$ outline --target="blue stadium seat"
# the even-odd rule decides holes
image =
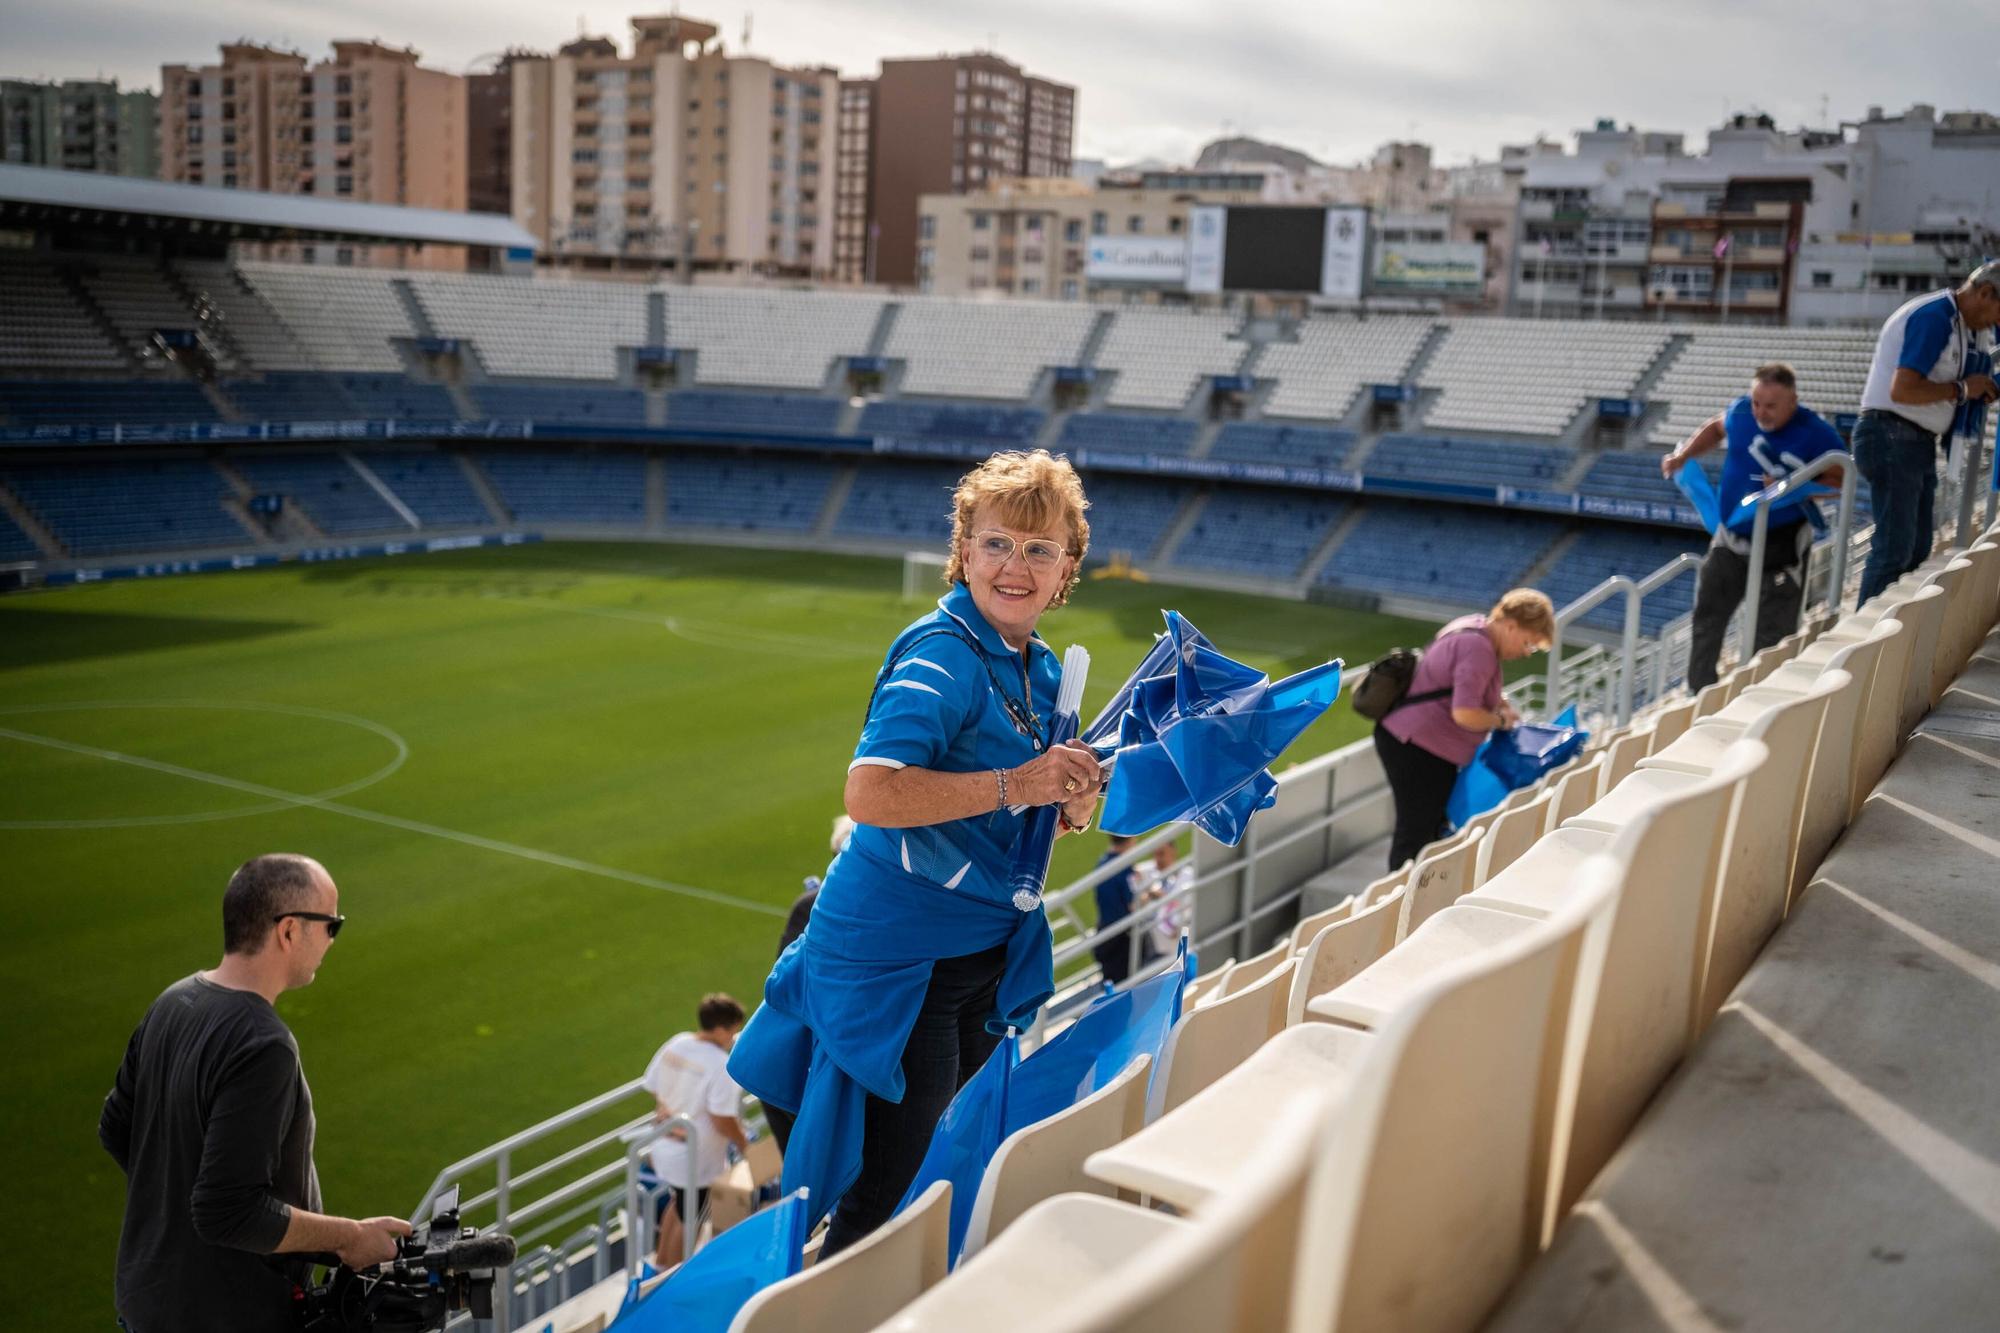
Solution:
[[[105,380],[0,380],[0,413],[21,425],[164,425],[214,423],[220,419],[214,406],[193,381],[164,377],[145,381]]]
[[[1575,488],[1578,494],[1677,505],[1686,503],[1675,485],[1660,476],[1660,452],[1610,451],[1598,457]],[[1719,450],[1701,458],[1700,463],[1713,481],[1720,474],[1722,454]]]
[[[1648,574],[1682,552],[1700,552],[1706,548],[1706,537],[1699,532],[1644,528],[1613,523],[1596,523],[1585,528],[1578,539],[1538,581],[1559,609],[1585,594],[1606,578],[1619,574],[1635,578]],[[1696,577],[1688,573],[1648,595],[1641,605],[1641,632],[1651,636],[1672,619],[1691,611]],[[1623,597],[1615,597],[1583,616],[1581,624],[1614,632],[1623,628],[1625,606]]]
[[[770,529],[801,531],[810,529],[818,518],[838,467],[831,462],[803,459],[767,459],[689,454],[666,458],[666,518],[668,525],[747,530]]]
[[[450,394],[442,385],[418,383],[400,375],[375,373],[349,373],[338,376],[339,385],[362,410],[363,416],[372,419],[417,420],[455,420],[460,415]]]
[[[1090,506],[1086,516],[1091,529],[1089,557],[1094,563],[1120,551],[1141,562],[1149,558],[1166,534],[1191,488],[1172,479],[1157,479],[1093,472],[1082,478]]]
[[[34,561],[41,559],[42,553],[31,537],[18,526],[6,511],[0,509],[0,564]]]
[[[1181,417],[1078,412],[1065,422],[1059,443],[1065,449],[1083,449],[1141,454],[1180,455],[1189,451],[1199,430],[1199,422]]]
[[[863,410],[857,428],[860,434],[955,442],[974,442],[994,448],[1020,447],[1032,442],[1044,424],[1044,414],[1035,408],[981,407],[919,402],[889,401],[869,403]]]
[[[425,526],[490,526],[494,520],[455,456],[426,450],[370,450],[356,454],[418,517]]]
[[[316,372],[272,371],[257,379],[229,380],[222,385],[224,392],[248,417],[258,420],[318,421],[361,419],[368,414],[341,387],[341,376]]]
[[[1294,574],[1348,510],[1347,500],[1308,493],[1264,489],[1214,490],[1190,529],[1171,554],[1171,563],[1184,568],[1280,578]]]
[[[1496,441],[1392,434],[1383,436],[1368,457],[1362,470],[1370,475],[1402,479],[1478,485],[1511,486],[1532,489],[1553,489],[1558,479],[1577,459],[1576,453],[1567,449]]]
[[[1339,469],[1358,438],[1355,433],[1344,429],[1286,425],[1267,422],[1230,422],[1222,427],[1208,456],[1223,460],[1332,469]]]
[[[604,523],[638,528],[645,523],[645,457],[635,452],[495,451],[479,454],[479,462],[498,494],[516,519],[526,522]]]
[[[320,450],[301,450],[278,453],[231,454],[229,460],[260,493],[282,494],[302,509],[318,528],[329,535],[406,532],[409,526],[341,454]]]
[[[668,425],[698,430],[765,432],[784,434],[832,432],[845,403],[840,399],[789,394],[695,390],[681,390],[668,396]]]
[[[915,547],[946,549],[951,533],[952,494],[964,468],[929,463],[913,465],[862,465],[834,525],[841,534],[901,540]]]
[[[1484,606],[1515,585],[1562,531],[1561,521],[1512,511],[1374,501],[1317,577],[1319,583],[1370,592]]]
[[[646,424],[645,399],[642,390],[586,381],[582,382],[518,384],[487,382],[472,387],[473,397],[488,416],[499,419],[641,427]]]
[[[181,458],[149,460],[96,460],[86,463],[8,463],[2,479],[73,555],[131,554],[246,545],[250,537],[221,502],[233,493],[226,479],[206,460]]]

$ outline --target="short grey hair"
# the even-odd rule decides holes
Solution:
[[[1967,287],[1985,286],[1996,298],[2000,298],[2000,260],[1989,260],[1976,267],[1966,279],[1963,285]]]
[[[232,875],[223,897],[224,951],[230,954],[254,954],[259,952],[279,914],[302,909],[310,900],[320,869],[313,859],[294,853],[276,853],[256,857],[242,864]]]

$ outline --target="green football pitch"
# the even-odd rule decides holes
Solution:
[[[553,544],[80,587],[0,600],[0,850],[9,920],[0,951],[14,997],[4,1118],[11,1263],[44,1327],[107,1327],[122,1178],[94,1140],[97,1113],[133,1025],[158,990],[219,956],[219,894],[233,866],[259,851],[300,850],[328,865],[351,923],[314,984],[279,1003],[299,1039],[318,1110],[318,1160],[328,1209],[350,1213],[406,1213],[441,1165],[639,1073],[659,1041],[689,1023],[699,994],[722,988],[753,1004],[802,876],[818,872],[869,687],[889,638],[925,607],[901,601],[894,560],[669,546]],[[1086,712],[1103,701],[1152,639],[1162,606],[1181,610],[1224,650],[1279,675],[1337,655],[1356,665],[1432,627],[1353,611],[1152,584],[1090,582],[1042,627],[1051,645],[1086,644],[1096,664]],[[1365,732],[1343,703],[1302,738],[1288,761],[1325,751]],[[1051,883],[1068,882],[1104,849],[1097,834],[1061,843]]]

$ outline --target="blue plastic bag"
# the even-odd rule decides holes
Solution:
[[[1018,1039],[1011,1034],[1003,1040],[979,1071],[961,1088],[940,1119],[919,1170],[895,1212],[901,1213],[935,1182],[943,1178],[951,1182],[949,1254],[954,1264],[963,1244],[980,1183],[987,1166],[1006,1134],[1009,1079],[1018,1061]]]
[[[759,1291],[801,1271],[809,1214],[803,1189],[724,1232],[693,1255],[650,1293],[639,1297],[635,1281],[610,1328],[621,1333],[725,1333],[744,1305]]]
[[[1512,790],[1530,785],[1580,752],[1589,735],[1578,727],[1575,707],[1571,704],[1549,724],[1532,724],[1490,733],[1468,765],[1461,770],[1447,806],[1447,821],[1456,829],[1501,803]]]

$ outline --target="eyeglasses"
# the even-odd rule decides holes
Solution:
[[[1043,572],[1053,568],[1066,553],[1062,544],[1044,539],[1030,539],[1022,542],[1002,532],[989,530],[976,534],[972,542],[973,550],[984,559],[995,564],[1003,564],[1012,558],[1018,548],[1031,569]]]
[[[344,915],[330,915],[321,913],[302,911],[279,913],[273,919],[274,923],[282,921],[288,917],[309,921],[316,921],[326,923],[329,940],[337,938],[346,921]]]

